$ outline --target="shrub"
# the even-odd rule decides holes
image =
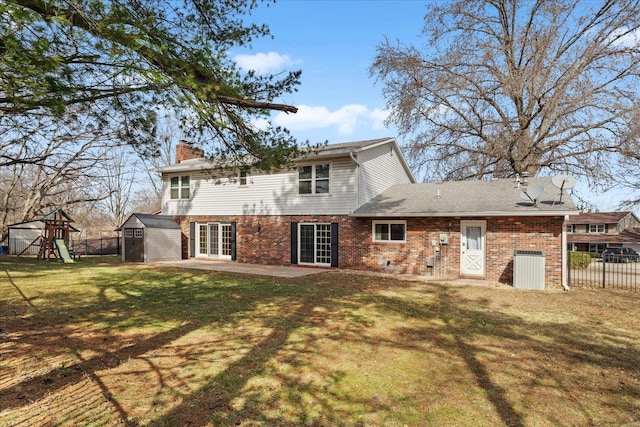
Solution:
[[[570,254],[570,264],[571,268],[582,269],[587,268],[590,264],[591,260],[591,256],[589,253],[581,252],[576,252],[572,251]]]

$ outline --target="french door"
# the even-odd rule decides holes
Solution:
[[[208,223],[204,224],[198,224],[198,251],[196,255],[231,259],[232,253],[232,239],[233,233],[231,224],[215,223]]]
[[[299,224],[299,263],[306,264],[331,265],[331,224],[315,224]]]

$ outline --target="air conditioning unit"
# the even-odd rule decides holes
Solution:
[[[513,287],[519,289],[545,290],[545,253],[541,250],[515,250],[513,264]]]

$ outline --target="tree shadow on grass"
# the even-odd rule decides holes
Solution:
[[[619,412],[638,413],[640,394],[636,380],[617,390],[611,382],[581,383],[580,370],[605,366],[610,370],[623,370],[632,378],[640,378],[638,348],[626,345],[635,338],[600,325],[596,341],[593,326],[568,322],[560,324],[534,320],[489,307],[489,301],[467,299],[463,289],[433,285],[397,283],[392,280],[327,273],[305,279],[270,279],[168,269],[130,269],[103,272],[78,284],[94,291],[92,298],[52,292],[41,297],[49,299],[32,316],[11,321],[12,357],[28,357],[37,351],[45,355],[66,350],[72,352],[74,363],[53,367],[0,390],[0,410],[20,410],[28,405],[16,396],[27,395],[31,401],[41,400],[51,393],[78,385],[89,376],[120,420],[129,425],[232,425],[243,422],[273,425],[333,424],[358,425],[361,414],[394,412],[394,404],[379,396],[358,396],[339,393],[332,385],[351,375],[338,369],[321,372],[311,380],[279,371],[272,361],[299,369],[314,369],[309,362],[318,358],[318,337],[344,348],[366,345],[373,349],[385,347],[460,360],[495,411],[495,420],[509,426],[532,425],[521,395],[554,387],[561,395],[560,399],[587,424],[598,424],[590,404],[572,395],[580,386],[593,395],[609,394],[605,401],[629,406]],[[138,375],[153,375],[162,393],[178,394],[180,402],[155,414],[134,416],[106,376],[115,369],[131,368],[133,361],[139,362]],[[212,374],[190,381],[188,377],[172,382],[159,354],[170,348],[186,363],[197,361]],[[371,333],[379,319],[389,317],[407,320],[396,324],[394,332],[383,336]],[[558,425],[570,425],[572,421],[552,412],[539,414],[533,421]],[[508,360],[510,353],[541,359],[531,363]],[[495,374],[497,369],[519,372],[507,382]],[[81,422],[87,415],[69,411],[70,424]],[[202,342],[185,344],[182,340],[197,332]],[[577,371],[566,375],[551,365],[575,367]],[[273,408],[282,403],[295,409],[281,413]],[[80,334],[77,329],[92,324],[91,334]],[[0,309],[3,320],[13,317]],[[534,298],[553,298],[540,292]],[[150,394],[153,390],[139,390],[140,395]],[[275,384],[254,384],[271,379]]]
[[[444,325],[440,328],[408,328],[398,331],[398,335],[409,339],[394,345],[409,345],[412,341],[419,342],[427,336],[432,345],[446,354],[462,360],[475,379],[477,386],[483,390],[503,424],[509,426],[537,425],[541,423],[551,425],[602,424],[598,418],[602,403],[618,408],[613,423],[617,424],[637,421],[640,413],[640,348],[633,344],[639,337],[622,333],[617,329],[580,323],[536,320],[526,321],[522,316],[515,316],[488,307],[489,300],[469,300],[464,297],[465,288],[436,287],[433,293],[433,304],[425,305],[408,300],[375,296],[372,301],[388,313],[394,312],[409,319],[438,320]],[[531,409],[525,411],[527,395],[543,394],[549,388],[555,397],[552,406],[558,408],[558,412],[546,411],[547,402],[536,402],[543,407],[539,418],[529,417]],[[506,371],[517,372],[511,379],[520,381],[514,385],[520,390],[512,390],[501,384],[500,374],[504,375]],[[532,299],[546,299],[551,301],[557,296],[534,292],[529,294]],[[590,402],[581,397],[586,395],[603,397],[603,402]],[[571,408],[569,412],[580,419],[563,417],[565,407]],[[627,303],[638,305],[631,297]],[[613,380],[607,380],[606,376],[611,374]]]
[[[88,379],[99,386],[103,396],[126,424],[136,424],[97,372],[116,368],[133,359],[145,360],[151,371],[160,372],[148,354],[171,344],[201,328],[232,328],[243,321],[255,318],[272,332],[260,341],[251,344],[249,351],[238,362],[230,364],[213,382],[235,381],[249,365],[257,370],[278,351],[292,331],[303,325],[307,325],[313,316],[312,309],[325,298],[340,298],[358,290],[346,287],[341,289],[317,287],[311,288],[292,280],[282,279],[277,283],[270,279],[245,277],[205,272],[192,273],[168,269],[163,271],[146,270],[138,271],[110,272],[80,280],[73,286],[95,290],[92,296],[71,294],[66,291],[41,293],[37,307],[33,305],[27,295],[35,289],[20,289],[20,280],[16,280],[23,306],[19,311],[15,300],[13,313],[0,311],[0,315],[7,326],[7,357],[13,359],[55,359],[56,363],[19,377],[18,381],[6,382],[0,389],[0,411],[16,412],[59,391],[70,389]],[[276,312],[261,319],[257,308],[271,306],[279,308]],[[16,366],[6,371],[2,374],[18,378]],[[169,414],[168,418],[180,423],[180,411],[176,411],[177,416]],[[125,341],[116,333],[129,331]],[[205,417],[196,419],[190,418],[189,422],[205,422]],[[91,330],[81,333],[82,325],[90,325]],[[62,353],[66,355],[62,362],[55,356]],[[62,415],[73,418],[74,410]],[[150,324],[167,329],[160,332]],[[287,307],[299,307],[292,312]]]

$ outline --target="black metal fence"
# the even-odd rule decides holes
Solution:
[[[602,288],[640,291],[640,264],[637,260],[621,257],[609,257],[604,259],[598,254],[582,252],[568,251],[568,283],[570,287]]]
[[[120,237],[104,237],[100,238],[71,239],[70,245],[69,245],[72,252],[77,255],[117,255],[121,254],[120,249]]]

